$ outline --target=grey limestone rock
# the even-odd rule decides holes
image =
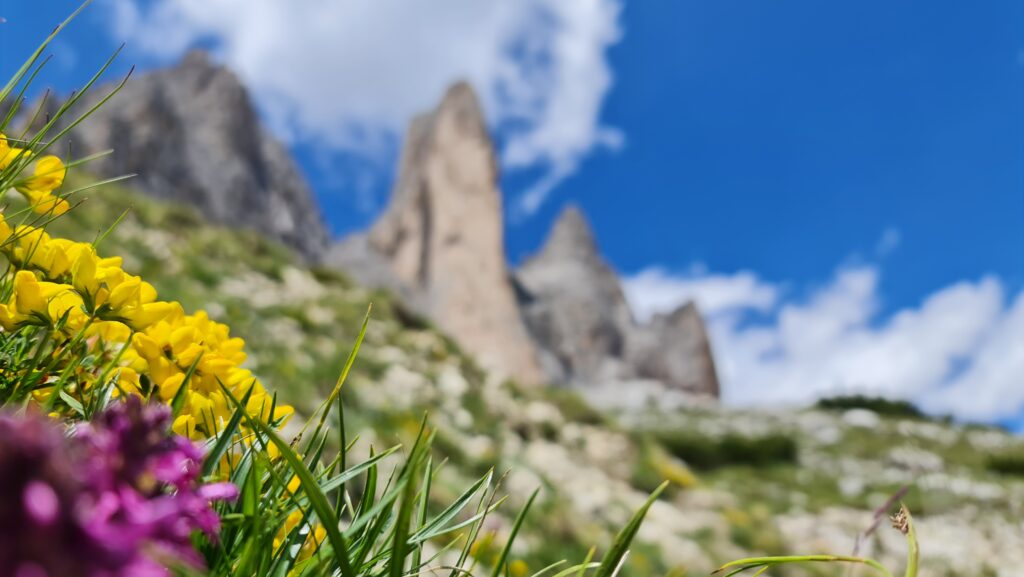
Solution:
[[[245,87],[231,71],[215,63],[203,51],[190,52],[178,65],[131,78],[121,91],[71,132],[67,145],[73,158],[109,150],[113,153],[89,164],[88,169],[105,177],[135,174],[131,184],[155,197],[192,204],[211,220],[232,226],[255,229],[292,247],[309,260],[318,260],[327,246],[328,236],[313,195],[286,147],[263,128]],[[86,95],[73,111],[84,112],[110,90],[99,86]]]

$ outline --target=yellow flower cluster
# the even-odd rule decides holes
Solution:
[[[27,199],[33,211],[40,214],[62,215],[71,207],[66,200],[53,194],[63,183],[68,169],[57,156],[46,155],[34,159],[34,167],[32,176],[13,175],[13,187]],[[16,166],[32,158],[32,152],[26,149],[10,146],[7,138],[0,132],[0,172],[8,170],[12,165]]]
[[[0,251],[16,270],[9,299],[0,305],[0,327],[9,332],[26,325],[44,326],[70,339],[83,338],[96,353],[117,352],[118,364],[115,394],[135,394],[170,402],[178,397],[184,403],[172,426],[176,433],[195,439],[206,438],[223,429],[233,413],[234,405],[224,394],[221,385],[240,400],[250,391],[246,413],[265,422],[279,422],[291,415],[292,407],[278,406],[251,372],[240,365],[245,361],[244,340],[230,337],[228,326],[210,320],[205,312],[187,315],[179,303],[158,301],[154,286],[123,270],[121,258],[100,258],[91,244],[50,237],[43,229],[23,225],[12,229],[0,214]],[[90,391],[91,384],[83,381],[64,391],[82,396]],[[36,399],[47,399],[53,388],[36,391]]]
[[[326,539],[326,531],[321,523],[315,523],[311,530],[308,525],[302,530],[309,531],[303,541],[296,559],[299,562],[303,561],[310,558],[318,548]],[[301,510],[296,509],[290,513],[274,538],[273,545],[275,551],[279,549],[284,544],[285,540],[296,528],[303,519],[304,516]]]

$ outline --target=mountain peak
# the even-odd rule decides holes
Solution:
[[[449,87],[446,91],[438,107],[438,111],[446,111],[450,110],[462,112],[471,116],[482,120],[484,115],[476,92],[470,84],[464,80],[460,80]]]
[[[517,278],[522,288],[521,303],[528,326],[543,350],[552,352],[564,379],[584,386],[599,385],[638,378],[657,380],[667,389],[714,397],[720,392],[703,320],[693,304],[684,305],[670,314],[656,317],[650,325],[636,325],[623,293],[618,275],[601,256],[591,226],[578,205],[569,205],[561,213],[539,253],[525,262],[517,272]]]
[[[253,116],[254,126],[260,127],[247,89],[234,71],[218,62],[207,52],[201,49],[192,49],[175,66],[143,75],[137,81],[149,84],[165,83],[175,85],[178,91],[190,93],[202,98],[206,107],[215,104],[208,99],[218,99],[217,106],[232,106],[236,115],[248,117]]]
[[[313,195],[287,149],[263,128],[246,89],[234,72],[212,60],[204,51],[192,51],[173,67],[144,74],[131,79],[110,105],[102,107],[72,131],[70,139],[79,157],[109,149],[114,152],[90,164],[88,169],[103,177],[135,173],[134,185],[153,196],[192,204],[212,220],[232,226],[251,228],[289,245],[310,260],[318,259],[326,248],[328,236]],[[79,106],[81,111],[91,108],[106,90],[98,89],[85,96]]]
[[[556,221],[545,243],[542,253],[547,257],[576,258],[596,257],[599,253],[593,231],[587,219],[577,204],[570,204],[565,207]]]
[[[191,49],[181,59],[176,68],[207,69],[225,69],[222,66],[215,64],[207,51],[200,49]]]
[[[423,313],[437,320],[439,324],[487,367],[526,384],[537,384],[544,380],[535,349],[521,318],[505,258],[504,226],[495,155],[478,100],[468,84],[460,82],[449,89],[435,110],[415,119],[408,132],[395,188],[385,213],[370,229],[367,248],[381,254],[397,279],[419,295]]]

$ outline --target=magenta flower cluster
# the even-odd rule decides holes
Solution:
[[[138,398],[132,398],[101,413],[91,423],[80,425],[69,432],[41,416],[0,415],[0,548],[0,575],[18,577],[163,577],[169,575],[168,566],[183,565],[199,568],[204,564],[192,545],[191,537],[199,530],[215,540],[220,521],[210,502],[235,499],[238,489],[229,483],[201,484],[199,478],[203,452],[189,440],[169,433],[170,413],[166,406],[143,404]]]

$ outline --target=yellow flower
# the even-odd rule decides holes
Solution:
[[[65,214],[70,208],[70,204],[64,199],[49,193],[43,193],[27,192],[25,195],[34,213],[46,215],[51,214],[58,216]]]
[[[140,299],[140,292],[141,278],[127,275],[124,280],[112,288],[106,302],[113,310],[119,310],[127,306],[138,306],[141,304]]]
[[[63,163],[57,156],[48,155],[36,160],[34,175],[15,186],[18,191],[27,196],[33,195],[48,195],[63,184],[67,170]]]
[[[143,304],[120,311],[120,315],[133,330],[144,330],[148,327],[167,318],[183,314],[181,305],[176,302],[155,302]]]
[[[47,300],[62,288],[54,283],[39,282],[34,273],[23,270],[17,272],[15,276],[12,302],[8,306],[13,306],[13,311],[26,319],[33,314],[44,315],[48,313]]]
[[[122,367],[117,370],[116,379],[116,386],[113,387],[112,395],[116,397],[121,396],[122,392],[139,396],[142,396],[140,377],[137,371],[128,367]]]
[[[175,418],[172,424],[172,430],[175,434],[194,440],[201,440],[205,437],[196,431],[195,419],[190,415],[186,415],[182,414]]]
[[[2,214],[0,214],[0,243],[6,243],[11,236],[13,232],[9,225],[7,224],[6,220]]]
[[[326,538],[326,531],[320,523],[316,523],[310,532],[308,525],[301,530],[307,531],[307,535],[301,547],[296,561],[302,561],[310,558],[320,545]],[[294,510],[287,516],[284,524],[275,537],[273,545],[276,550],[283,545],[286,539],[296,528],[303,519],[303,513],[299,510]]]
[[[66,332],[76,332],[84,327],[88,319],[83,309],[83,302],[70,285],[41,281],[37,279],[35,273],[23,270],[16,273],[13,285],[13,295],[0,314],[0,323],[8,330],[25,323],[55,323],[66,316],[67,320],[65,327]]]
[[[164,380],[156,385],[157,389],[156,393],[166,402],[172,401],[177,394],[184,382],[185,377],[185,373],[178,373]]]
[[[23,149],[10,146],[6,136],[0,133],[0,171],[7,169],[10,165],[23,155],[29,155],[30,153]]]
[[[89,330],[89,336],[96,336],[102,341],[107,344],[118,344],[117,349],[121,348],[120,343],[125,343],[129,341],[131,336],[131,329],[122,323],[115,321],[96,321],[91,326]],[[132,359],[126,354],[122,356],[122,361],[129,361]],[[129,353],[130,348],[124,352]]]
[[[78,254],[81,250],[80,244],[63,239],[56,239],[44,238],[36,249],[39,257],[33,259],[37,266],[43,271],[46,278],[56,280],[68,273]]]
[[[244,410],[251,417],[280,426],[295,412],[290,406],[279,405],[249,370],[241,367],[246,359],[244,340],[231,336],[228,326],[214,321],[203,311],[187,316],[179,303],[159,301],[154,286],[124,271],[120,257],[101,258],[91,244],[52,238],[42,229],[22,225],[12,231],[0,214],[0,251],[14,265],[25,269],[15,274],[12,296],[7,303],[0,303],[0,325],[9,332],[26,323],[51,324],[65,317],[64,332],[79,331],[87,326],[86,343],[93,355],[119,355],[114,395],[141,394],[143,379],[153,387],[148,394],[167,403],[183,393],[181,411],[174,423],[174,431],[194,439],[208,438],[222,430],[235,411],[235,405],[221,387],[225,387],[236,400],[248,397]],[[47,187],[58,186],[66,168],[51,158],[39,159],[35,176],[22,187],[29,194],[46,194]],[[78,395],[89,391],[96,383],[98,375],[80,374]],[[277,450],[270,448],[272,459]]]
[[[15,228],[14,233],[15,242],[13,247],[5,247],[5,251],[14,263],[39,268],[43,268],[46,262],[43,247],[49,244],[50,238],[46,232],[40,229],[26,225],[20,225]]]
[[[80,296],[68,285],[55,285],[62,288],[50,297],[47,304],[48,317],[52,322],[56,322],[66,317],[65,332],[74,334],[84,328],[89,318],[84,309],[84,304]],[[54,283],[39,283],[43,284],[56,284]]]

